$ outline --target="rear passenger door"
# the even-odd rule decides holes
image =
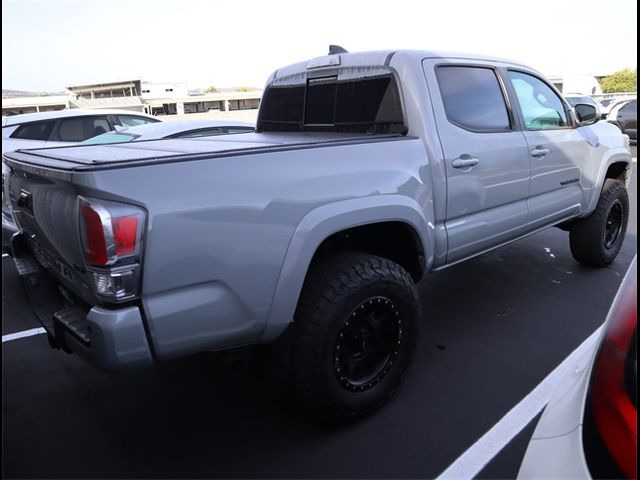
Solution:
[[[526,141],[515,121],[502,80],[495,68],[490,65],[467,62],[443,63],[442,59],[425,59],[423,64],[428,86],[432,89],[433,107],[444,156],[447,182],[446,217],[445,224],[448,240],[448,264],[514,239],[523,233],[528,218],[527,201],[530,178],[530,164]]]
[[[514,102],[521,118],[528,147],[528,153],[531,164],[531,182],[529,203],[529,229],[535,229],[567,218],[580,212],[584,201],[583,188],[589,188],[582,177],[584,171],[590,169],[589,165],[596,146],[590,143],[590,137],[580,130],[590,127],[575,128],[571,122],[566,104],[547,82],[533,73],[509,68],[507,73],[514,98]]]

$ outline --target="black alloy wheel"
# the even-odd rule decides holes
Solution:
[[[619,199],[616,199],[610,209],[606,221],[603,238],[605,248],[610,249],[614,247],[622,229],[624,221],[624,209],[622,203]]]
[[[402,319],[396,306],[390,299],[382,296],[368,298],[354,309],[347,317],[336,339],[334,350],[334,372],[339,382],[347,389],[351,391],[362,391],[372,387],[382,380],[397,358],[399,346],[402,342]]]

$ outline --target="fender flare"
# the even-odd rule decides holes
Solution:
[[[593,195],[589,202],[585,211],[585,215],[581,216],[587,216],[595,209],[603,187],[606,173],[611,165],[615,163],[626,163],[628,169],[631,164],[631,157],[629,152],[623,148],[616,148],[609,151],[601,163],[594,186]],[[630,176],[627,177],[626,186],[628,187]]]
[[[267,343],[278,337],[293,320],[299,298],[312,258],[323,241],[332,235],[346,229],[368,224],[392,221],[404,222],[414,229],[419,238],[425,253],[425,272],[429,269],[433,260],[432,256],[434,241],[434,223],[432,219],[426,219],[422,209],[416,201],[409,197],[394,194],[357,198],[330,203],[316,208],[305,215],[296,228],[288,246],[276,287],[269,315],[259,343]]]

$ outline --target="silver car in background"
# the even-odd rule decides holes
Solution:
[[[191,138],[253,132],[256,125],[246,122],[223,120],[183,120],[136,126],[120,129],[85,140],[81,145],[89,145],[119,143],[134,141],[153,140],[172,138]]]

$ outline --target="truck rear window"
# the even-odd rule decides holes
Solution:
[[[257,127],[257,131],[285,132],[300,131],[327,131],[353,133],[406,133],[407,129],[405,124],[399,91],[395,77],[389,70],[378,68],[348,68],[325,75],[308,78],[306,74],[298,74],[275,80],[269,84],[263,96]]]

